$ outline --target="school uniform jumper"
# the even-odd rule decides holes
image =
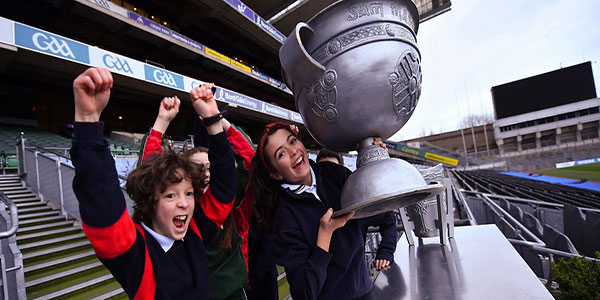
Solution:
[[[114,162],[107,143],[103,138],[103,122],[84,123],[75,122],[74,131],[75,137],[71,151],[71,155],[76,174],[72,184],[79,202],[84,232],[92,244],[100,260],[110,271],[126,292],[130,299],[209,299],[209,277],[204,244],[212,239],[232,208],[235,189],[235,172],[233,152],[224,132],[210,137],[211,149],[209,153],[211,168],[210,188],[196,200],[196,206],[186,235],[182,241],[175,241],[168,251],[164,250],[154,237],[139,224],[133,222],[126,209],[124,196],[119,184]]]
[[[291,295],[294,300],[313,299],[325,300],[329,299],[342,300],[361,299],[371,290],[372,284],[364,258],[364,228],[373,220],[368,219],[349,220],[345,226],[334,231],[328,253],[316,245],[321,216],[325,214],[329,207],[336,211],[340,209],[340,198],[343,185],[352,171],[342,166],[329,162],[316,163],[309,161],[314,173],[318,200],[313,194],[306,192],[298,194],[288,188],[283,190],[276,210],[274,224],[274,255],[277,264],[284,266],[291,291]],[[382,256],[387,257],[393,257],[393,252]]]
[[[220,247],[224,237],[224,232],[221,228],[217,229],[215,236],[206,246],[206,252],[210,277],[210,300],[235,299],[246,299],[243,289],[248,279],[248,221],[252,213],[254,202],[249,196],[234,201],[234,208],[233,212],[235,227],[231,250],[227,253],[222,253]],[[243,169],[248,170],[255,151],[243,134],[232,125],[226,132],[228,138],[235,153],[243,159]],[[150,128],[142,141],[142,152],[140,156],[141,161],[145,162],[151,156],[164,151],[163,133]],[[199,134],[195,131],[195,136]],[[209,136],[205,134],[201,136]]]

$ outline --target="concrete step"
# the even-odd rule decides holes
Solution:
[[[93,263],[82,266],[64,271],[40,278],[26,282],[26,288],[45,283],[55,280],[81,272],[92,269],[103,265],[100,261],[98,261]]]
[[[51,216],[43,218],[36,219],[22,220],[24,221],[19,220],[19,228],[40,225],[54,222],[58,222],[63,221],[67,218],[61,215],[57,215],[55,216]]]
[[[95,251],[93,250],[83,252],[79,253],[66,257],[49,261],[47,262],[36,264],[24,267],[24,273],[26,274],[30,272],[41,270],[48,268],[54,268],[59,265],[64,264],[72,263],[74,261],[88,257],[96,257]]]
[[[6,196],[13,201],[18,200],[25,198],[30,198],[36,194],[32,193],[26,193],[24,194],[12,194]]]
[[[87,238],[82,231],[81,233],[74,234],[66,236],[59,237],[41,241],[29,243],[18,243],[18,247],[22,252],[27,250],[39,248],[46,247],[50,246],[54,244],[64,244],[72,242],[76,242],[78,240]]]
[[[18,210],[19,209],[24,208],[28,208],[40,206],[44,206],[47,204],[44,202],[38,201],[40,202],[33,202],[19,203],[15,203],[15,204]]]
[[[44,212],[34,213],[21,215],[20,213],[18,217],[19,217],[19,223],[22,219],[23,221],[28,220],[37,219],[52,216],[60,215],[61,211],[46,211]],[[44,207],[48,207],[46,206],[38,206],[34,208]],[[30,207],[33,208],[35,207]]]
[[[17,235],[26,234],[28,234],[45,230],[52,230],[56,228],[61,227],[71,226],[73,225],[73,221],[67,220],[66,221],[58,222],[47,224],[40,225],[27,227],[23,228],[19,228],[17,232]]]
[[[0,179],[0,185],[5,184],[22,184],[20,178],[3,178],[5,179]]]
[[[50,211],[52,211],[52,207],[46,206],[42,206],[38,207],[26,208],[18,210],[18,214],[21,216],[27,215],[30,214],[40,213]]]
[[[63,251],[70,250],[81,247],[90,246],[91,248],[91,243],[87,240],[83,240],[85,241],[80,241],[73,243],[68,244],[57,247],[51,248],[29,253],[23,254],[23,260],[35,258],[39,258],[42,256],[50,255],[54,256]]]
[[[24,284],[26,288],[34,286],[55,280],[75,274],[88,270],[102,266],[102,262],[97,261],[96,262],[61,272],[40,278],[28,281]]]
[[[2,191],[5,195],[9,196],[27,194],[31,194],[33,193],[29,187],[23,187],[19,188],[13,187],[15,188],[3,189],[2,190]]]
[[[123,289],[122,288],[118,288],[106,293],[90,299],[91,300],[104,300],[121,294],[125,295],[125,293]],[[127,296],[124,297],[127,298]]]
[[[26,197],[15,199],[10,199],[16,204],[31,203],[40,202],[45,203],[38,197],[32,194],[31,197]]]
[[[50,238],[54,236],[65,234],[76,233],[82,232],[82,229],[77,227],[67,227],[65,228],[57,229],[43,232],[41,233],[35,233],[24,235],[20,235],[16,237],[16,239],[19,244],[23,244],[27,243],[27,240],[32,239],[38,240],[46,238]]]
[[[82,289],[89,288],[97,284],[99,284],[105,281],[114,280],[112,274],[108,274],[88,281],[68,287],[52,293],[35,298],[32,300],[47,300],[64,296]]]
[[[2,188],[0,186],[0,191],[1,191],[6,194],[7,192],[24,191],[31,191],[28,187],[24,187],[21,185],[19,185],[17,186],[6,187]]]

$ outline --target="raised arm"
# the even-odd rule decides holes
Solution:
[[[209,241],[212,237],[216,229],[221,226],[233,207],[233,203],[236,187],[236,178],[234,158],[232,148],[224,132],[219,118],[220,114],[213,94],[211,90],[214,84],[205,84],[190,91],[190,95],[195,110],[201,117],[209,135],[209,150],[208,155],[211,166],[210,169],[211,174],[209,187],[205,193],[200,196],[199,203],[202,210],[195,210],[194,218],[198,225],[204,240]],[[213,123],[209,123],[208,120],[213,120]]]
[[[103,138],[103,123],[99,121],[100,115],[108,102],[113,81],[110,72],[104,68],[89,68],[73,81],[75,108],[74,138],[71,153],[72,162],[75,168],[75,176],[73,180],[73,188],[79,202],[83,230],[93,246],[97,255],[123,287],[127,294],[132,298],[138,294],[143,295],[144,291],[140,291],[138,287],[144,273],[151,275],[152,266],[144,263],[147,255],[144,241],[127,212],[124,196],[120,188],[114,161],[107,143]]]
[[[144,137],[142,141],[142,151],[139,156],[141,160],[138,165],[143,163],[150,157],[156,154],[164,152],[163,143],[163,136],[167,129],[171,121],[175,118],[179,111],[180,101],[176,95],[172,97],[166,97],[161,100],[157,117],[153,126],[150,130]]]

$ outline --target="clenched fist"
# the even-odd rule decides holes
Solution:
[[[110,90],[113,85],[113,79],[109,70],[105,68],[99,68],[93,67],[87,69],[74,80],[73,85],[75,108],[75,122],[98,122],[100,118],[101,113],[108,103],[110,95]]]

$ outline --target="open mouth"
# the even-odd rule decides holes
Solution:
[[[187,220],[188,216],[186,215],[181,215],[173,218],[173,222],[176,228],[181,229],[183,228]]]
[[[304,155],[301,155],[296,161],[293,166],[293,169],[299,170],[298,169],[302,168],[302,166],[303,166],[305,162],[304,159]]]

